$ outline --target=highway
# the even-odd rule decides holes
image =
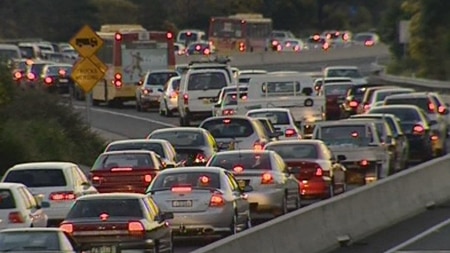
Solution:
[[[178,125],[178,117],[167,118],[160,116],[156,110],[151,112],[137,112],[132,103],[122,108],[109,108],[105,106],[95,107],[91,107],[90,114],[90,123],[93,128],[108,132],[113,133],[117,136],[125,138],[144,138],[152,131],[160,128],[173,127]],[[399,224],[380,232],[346,248],[342,248],[332,253],[357,252],[362,252],[369,253],[382,252],[397,245],[428,228],[450,217],[450,212],[444,206],[426,212],[406,222]],[[251,66],[239,67],[242,69],[265,69],[269,71],[287,70],[306,71],[319,71],[327,65],[355,65],[359,67],[365,75],[371,70],[371,63],[377,59],[373,57],[362,58],[349,60],[340,60],[324,63],[318,62],[310,63],[282,64],[252,67]],[[185,253],[190,252],[205,245],[211,241],[193,240],[185,240],[181,241],[176,241],[176,253]],[[74,103],[74,108],[84,116],[86,110],[85,103],[78,101]]]

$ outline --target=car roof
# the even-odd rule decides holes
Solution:
[[[252,118],[247,116],[239,115],[233,115],[231,116],[217,116],[208,118],[203,121],[204,122],[213,121],[211,120],[226,119],[241,119],[250,120],[248,121],[255,120]]]
[[[334,126],[349,125],[353,125],[358,124],[365,125],[373,123],[373,121],[361,120],[353,120],[343,119],[345,120],[330,121],[326,121],[316,122],[316,125],[319,126]]]
[[[415,92],[411,93],[407,93],[391,95],[386,97],[386,99],[391,98],[395,99],[396,98],[424,98],[429,96],[430,95],[425,92]]]
[[[174,70],[170,69],[156,69],[158,70],[153,70],[149,71],[146,73],[147,75],[157,73],[177,73],[178,75],[178,72]]]
[[[172,128],[167,128],[157,129],[153,131],[148,135],[150,136],[154,134],[155,133],[174,132],[177,131],[196,132],[201,133],[205,133],[206,131],[206,130],[201,128],[195,127],[174,127]]]
[[[127,139],[125,140],[121,140],[113,141],[108,144],[108,146],[118,144],[136,143],[161,143],[159,144],[167,143],[171,143],[166,140],[162,139]]]
[[[347,77],[319,77],[314,80],[315,81],[320,81],[325,80],[323,81],[332,80],[346,80],[344,81],[350,80],[351,82],[351,78]]]
[[[325,68],[325,70],[340,69],[359,69],[358,66],[342,65],[339,65],[335,66],[330,66]]]
[[[344,119],[341,121],[346,121],[359,122],[363,123],[368,122],[376,122],[374,123],[381,122],[385,122],[381,119],[377,119],[367,118],[346,118],[348,119]]]
[[[416,110],[420,109],[420,108],[414,105],[401,104],[399,105],[385,105],[378,107],[372,108],[374,109],[369,110],[369,112],[373,110],[386,108],[386,109],[390,108],[399,109],[412,109]]]
[[[322,140],[314,139],[303,139],[301,140],[279,140],[275,142],[271,142],[266,145],[270,146],[274,145],[279,145],[288,144],[286,145],[293,144],[311,144],[318,145],[323,143],[323,141]]]
[[[0,189],[14,189],[16,188],[25,186],[24,184],[20,183],[5,182],[1,182],[0,185]]]
[[[215,156],[225,155],[232,154],[230,155],[248,154],[257,154],[255,155],[262,154],[269,154],[275,151],[267,150],[253,150],[249,149],[247,150],[238,150],[222,151],[218,153],[215,154]]]
[[[76,164],[69,162],[28,162],[30,163],[25,163],[17,164],[10,168],[10,170],[17,170],[44,169],[51,169],[68,168],[72,167],[77,166]]]
[[[60,63],[52,63],[47,65],[54,67],[52,66],[63,67],[73,67],[73,66],[72,64]]]
[[[260,109],[252,109],[248,111],[247,110],[247,114],[253,113],[268,112],[283,112],[288,113],[291,111],[287,108],[262,108]]]
[[[169,174],[181,172],[195,172],[197,171],[202,172],[206,172],[221,173],[222,171],[226,171],[226,170],[220,167],[210,166],[212,167],[200,166],[194,166],[190,167],[178,167],[175,169],[170,169],[159,172],[159,174]]]
[[[106,155],[123,154],[152,154],[156,155],[157,154],[153,151],[147,150],[123,150],[121,151],[108,151],[101,154],[102,155]]]
[[[386,117],[397,118],[394,114],[386,113],[369,113],[371,114],[366,113],[364,114],[357,114],[350,117],[353,118],[363,118],[367,117],[380,118]]]
[[[26,228],[10,228],[2,229],[0,232],[0,233],[17,232],[56,232],[64,232],[58,227],[34,227],[28,228],[28,227]]]
[[[398,91],[398,90],[403,91],[403,90],[406,91],[414,91],[414,89],[410,88],[394,87],[396,88],[391,87],[387,87],[379,90],[374,91],[378,93],[388,92],[393,90]]]
[[[109,199],[115,199],[119,198],[124,199],[139,199],[146,198],[146,195],[138,193],[121,193],[118,192],[114,193],[109,193],[91,194],[82,196],[76,199],[78,200],[75,201],[84,200],[90,200]]]

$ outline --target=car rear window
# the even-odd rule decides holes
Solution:
[[[332,85],[326,85],[323,87],[325,96],[345,96],[348,90],[351,86],[351,84],[345,84],[339,85],[336,84]]]
[[[188,85],[187,89],[191,91],[194,90],[209,90],[222,89],[222,88],[227,86],[227,81],[226,76],[224,73],[220,72],[203,72],[201,73],[193,73],[189,75]]]
[[[4,182],[22,183],[28,187],[32,188],[39,187],[55,187],[66,186],[67,184],[65,176],[61,169],[52,169],[41,169],[19,170],[11,170],[6,176]]]
[[[412,97],[410,98],[387,98],[385,101],[385,105],[402,105],[400,104],[409,105],[414,105],[418,107],[426,112],[428,111],[428,106],[430,101],[429,101],[428,97]]]
[[[11,209],[16,208],[16,206],[14,198],[11,191],[8,189],[0,189],[0,210],[3,209]]]
[[[318,159],[319,155],[316,145],[312,144],[284,144],[282,145],[271,145],[267,147],[267,150],[271,150],[276,152],[284,159]]]
[[[99,199],[81,200],[77,200],[70,210],[66,218],[66,219],[87,218],[99,218],[101,214],[107,214],[111,217],[134,217],[139,218],[144,217],[142,210],[141,204],[139,199],[131,199],[111,198],[106,199]]]
[[[267,118],[271,121],[273,125],[289,125],[290,123],[289,116],[288,112],[280,111],[263,111],[259,112],[251,112],[247,114],[247,116],[252,117],[262,117]]]
[[[219,167],[223,168],[227,170],[233,171],[235,167],[239,166],[246,170],[272,170],[270,156],[268,153],[251,153],[228,153],[223,154],[219,153],[214,156],[210,161],[209,166]]]
[[[185,186],[198,187],[205,187],[216,188],[220,189],[221,185],[220,184],[220,175],[217,173],[201,171],[196,172],[195,170],[191,172],[178,172],[161,174],[160,176],[156,177],[154,182],[152,185],[152,189],[159,189],[170,188],[181,185]]]
[[[321,139],[328,145],[341,145],[362,146],[366,146],[370,143],[374,141],[372,138],[372,133],[370,133],[370,128],[368,128],[364,125],[348,125],[342,126],[336,125],[338,126],[324,126],[320,128]]]
[[[146,85],[164,85],[171,77],[178,76],[178,73],[176,72],[159,72],[157,73],[150,73],[147,79]]]
[[[252,125],[248,119],[234,118],[219,118],[210,120],[201,125],[201,128],[208,130],[214,138],[239,138],[248,137],[254,133],[254,130]]]
[[[135,143],[121,143],[113,144],[109,145],[105,151],[105,152],[110,151],[116,151],[135,150],[146,150],[155,152],[157,154],[163,158],[165,158],[164,150],[162,144],[158,143],[133,142]]]
[[[417,110],[415,110],[411,108],[390,108],[379,107],[372,109],[368,112],[377,114],[380,113],[388,114],[392,114],[399,118],[401,122],[402,121],[416,121],[420,120],[420,116]]]
[[[145,169],[154,168],[154,164],[152,159],[150,155],[148,154],[128,153],[130,154],[104,154],[99,157],[92,168],[93,171],[98,170],[108,170],[116,168],[119,169]]]
[[[151,139],[161,139],[166,140],[171,143],[174,147],[196,147],[205,145],[206,142],[203,133],[195,131],[165,131],[163,132],[155,133],[148,137]]]

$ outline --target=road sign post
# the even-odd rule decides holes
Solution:
[[[91,118],[90,111],[92,90],[100,80],[102,80],[108,68],[95,54],[103,46],[104,42],[90,26],[86,25],[68,42],[81,55],[81,59],[74,65],[72,72],[72,78],[85,93],[86,109],[86,117],[88,124],[91,124]]]

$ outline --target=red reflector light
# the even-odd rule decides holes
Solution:
[[[113,168],[109,171],[114,172],[120,172],[129,171],[133,171],[133,169],[131,168]]]
[[[142,223],[137,221],[132,221],[134,222],[129,222],[128,225],[128,231],[132,233],[135,232],[141,233],[145,231],[145,229]]]
[[[243,172],[244,168],[241,166],[235,166],[233,169],[233,170],[235,173],[239,173]]]
[[[213,207],[220,207],[224,205],[225,203],[225,202],[222,196],[217,194],[215,194],[211,196],[210,202],[210,206]]]
[[[267,173],[262,174],[261,179],[261,184],[272,184],[273,182],[273,178],[272,174],[265,172]]]
[[[67,223],[69,224],[63,224],[59,226],[59,228],[67,233],[73,233],[73,224]]]
[[[8,222],[11,223],[16,224],[20,223],[24,223],[24,219],[23,215],[19,212],[10,212],[8,216]]]
[[[192,191],[192,187],[188,186],[175,186],[177,187],[172,187],[171,190],[173,192],[188,192]]]
[[[358,102],[354,101],[350,101],[349,106],[355,108],[358,106]]]
[[[74,200],[76,199],[76,195],[72,192],[68,191],[69,192],[55,192],[51,193],[49,199],[53,201],[59,201]]]
[[[368,166],[369,164],[370,163],[366,160],[362,160],[360,163],[361,166]]]
[[[295,130],[293,129],[286,129],[285,132],[285,136],[287,137],[291,137],[296,135],[297,134]]]
[[[315,175],[320,177],[323,176],[323,172],[322,167],[321,169],[320,167],[316,169]]]

